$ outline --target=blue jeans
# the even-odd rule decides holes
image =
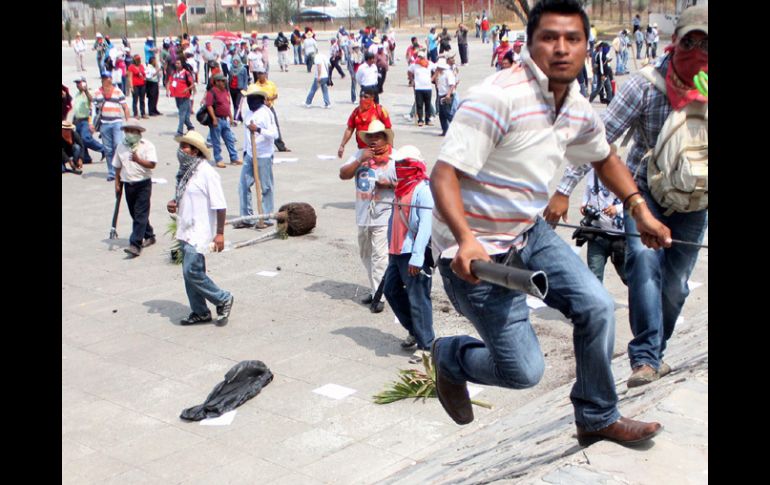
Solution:
[[[318,84],[320,84],[323,96],[325,106],[329,106],[330,102],[328,90],[328,78],[322,78],[318,80],[313,76],[310,90],[306,99],[306,105],[311,104],[316,93],[318,89]]]
[[[222,305],[230,299],[231,294],[228,292],[219,288],[206,274],[205,257],[196,251],[195,247],[183,241],[179,241],[183,252],[183,275],[186,291],[191,308],[193,312],[199,315],[205,315],[210,313],[206,303],[207,300],[215,305]]]
[[[86,148],[83,154],[84,163],[91,163],[92,160],[88,152],[88,149],[94,150],[100,153],[105,153],[105,147],[94,139],[89,128],[89,124],[87,119],[82,119],[76,123],[76,130],[80,136]]]
[[[538,217],[534,227],[528,231],[528,243],[520,255],[527,269],[544,271],[548,275],[549,291],[544,301],[547,305],[560,311],[574,324],[573,341],[576,364],[576,380],[570,395],[575,412],[576,424],[590,431],[601,429],[618,420],[617,397],[611,366],[614,338],[614,301],[602,285],[573,251],[548,225],[542,218]],[[531,325],[525,294],[484,282],[474,285],[458,278],[449,267],[451,260],[441,258],[439,266],[446,292],[455,309],[469,319],[482,337],[483,341],[467,336],[456,336],[442,339],[437,350],[438,366],[450,381],[460,384],[466,381],[515,389],[530,388],[539,382],[544,372],[544,361],[538,340]],[[492,256],[493,261],[501,262],[505,255]]]
[[[482,30],[482,43],[488,43],[488,31],[486,31]]]
[[[190,98],[175,98],[178,110],[179,121],[178,123],[177,134],[180,135],[184,134],[183,130],[183,126],[186,126],[190,130],[194,129],[194,125],[192,123],[190,119],[190,114],[191,102]]]
[[[236,139],[234,134],[229,125],[229,119],[219,117],[217,126],[209,125],[210,131],[209,133],[214,154],[215,161],[219,162],[223,160],[220,137],[224,140],[227,151],[231,162],[238,160],[238,156],[236,148]]]
[[[357,83],[355,77],[356,73],[351,63],[348,63],[348,70],[350,75],[351,83],[351,102],[354,103],[356,102],[356,93]]]
[[[115,170],[112,164],[112,161],[117,148],[123,140],[124,134],[121,128],[123,125],[123,120],[112,123],[103,123],[100,130],[104,147],[106,151],[106,159],[109,178],[115,176]]]
[[[307,73],[311,72],[311,69],[314,63],[314,61],[315,53],[307,54],[306,52],[305,57],[305,62],[307,69]]]
[[[598,235],[593,241],[587,241],[587,264],[589,268],[602,283],[607,259],[610,258],[620,279],[626,284],[624,265],[624,258],[613,257],[613,248],[622,243],[622,240],[605,238]],[[624,253],[616,249],[615,254],[622,256]]]
[[[637,59],[641,59],[642,52],[643,42],[636,42],[637,54]]]
[[[628,60],[628,51],[625,49],[619,53],[618,58],[616,69],[616,74],[622,74],[628,72],[626,64]]]
[[[273,187],[274,183],[272,167],[273,165],[273,154],[268,157],[261,157],[257,158],[262,195],[262,204],[264,213],[272,213],[274,210],[274,196]],[[252,204],[251,186],[255,184],[253,173],[253,165],[251,156],[245,154],[242,167],[239,185],[240,211],[240,216],[254,215]]]
[[[445,135],[453,118],[452,109],[455,97],[453,93],[450,102],[447,103],[442,101],[439,97],[439,117],[442,130],[443,135],[444,133]]]
[[[689,292],[687,283],[696,262],[699,248],[676,243],[667,249],[653,250],[644,246],[639,238],[627,237],[625,270],[628,282],[630,326],[634,337],[627,347],[632,368],[645,364],[657,369],[663,356],[667,341],[672,336],[676,322]],[[708,210],[689,213],[674,213],[669,216],[662,216],[664,211],[648,192],[642,187],[642,193],[651,212],[659,221],[671,229],[671,238],[701,243],[708,224]],[[626,210],[625,217],[625,230],[627,234],[639,232],[635,222]]]
[[[294,63],[295,65],[302,64],[303,62],[301,49],[301,45],[297,43],[297,45],[292,46],[294,55]]]
[[[432,306],[430,295],[432,283],[432,268],[424,263],[422,270],[427,276],[421,272],[416,277],[408,274],[409,261],[412,255],[408,254],[390,255],[387,269],[384,276],[383,292],[391,308],[401,324],[417,341],[418,349],[429,350],[435,337],[433,329]]]
[[[429,51],[428,56],[432,63],[433,61],[435,64],[438,60],[438,48],[434,48],[434,49]]]

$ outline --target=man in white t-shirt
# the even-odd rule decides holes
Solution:
[[[124,190],[127,205],[133,221],[132,232],[129,239],[130,245],[123,250],[132,257],[137,257],[141,254],[142,248],[156,243],[154,231],[149,221],[150,205],[152,189],[152,170],[156,165],[158,160],[155,147],[150,141],[143,139],[142,134],[145,130],[136,119],[129,119],[121,128],[124,132],[123,141],[118,145],[113,162],[115,170],[115,190],[117,195]]]
[[[358,239],[361,259],[367,272],[371,291],[361,302],[365,304],[372,304],[374,295],[382,280],[388,264],[388,249],[387,232],[394,196],[394,187],[396,183],[395,163],[392,154],[394,133],[379,120],[373,120],[366,131],[360,133],[369,147],[357,151],[340,169],[339,175],[342,180],[354,179],[356,191],[356,220],[358,227]],[[381,312],[385,305],[381,302],[375,302],[372,309],[376,313]]]
[[[206,274],[205,255],[211,251],[219,252],[224,249],[224,230],[226,214],[226,203],[219,175],[208,162],[212,157],[203,137],[197,131],[190,131],[186,135],[174,138],[179,144],[177,155],[180,166],[176,176],[177,180],[175,198],[167,203],[168,213],[177,214],[177,226],[176,237],[180,244],[183,255],[183,277],[192,312],[187,318],[181,320],[181,325],[187,325],[211,322],[213,317],[207,306],[206,300],[214,304],[218,315],[217,326],[224,326],[228,321],[234,299],[230,292],[220,289]]]
[[[361,87],[361,91],[368,88],[378,93],[375,97],[375,103],[379,103],[379,97],[378,82],[380,74],[376,64],[376,55],[369,52],[366,52],[364,56],[364,63],[360,65],[355,75],[356,81]]]
[[[542,350],[529,319],[526,294],[479,280],[470,267],[473,260],[489,261],[547,274],[548,286],[544,302],[570,318],[574,326],[573,342],[577,376],[571,394],[579,445],[586,446],[603,438],[624,444],[645,442],[663,430],[659,423],[647,423],[621,417],[611,364],[614,344],[614,299],[563,239],[539,215],[548,203],[548,187],[559,166],[566,162],[575,165],[591,164],[605,184],[623,200],[635,196],[638,189],[628,169],[607,144],[604,124],[580,92],[575,79],[582,68],[588,41],[588,18],[578,0],[539,2],[530,10],[527,42],[530,55],[524,59],[521,68],[501,70],[471,89],[455,115],[430,178],[435,202],[432,242],[445,289],[455,308],[472,322],[483,340],[464,335],[435,339],[431,352],[436,374],[436,388],[440,403],[457,424],[469,424],[474,418],[466,382],[516,389],[531,388],[541,380],[545,367]],[[631,212],[646,244],[655,248],[671,246],[671,232],[641,203]]]
[[[328,90],[329,64],[328,57],[324,54],[319,52],[315,54],[313,61],[313,78],[309,93],[304,104],[307,108],[311,107],[314,96],[320,86],[323,95],[324,109],[329,109],[331,106]]]
[[[456,82],[455,76],[451,67],[444,58],[440,58],[436,66],[436,82],[438,90],[439,115],[442,132],[441,136],[445,136],[452,120],[452,108],[454,101],[454,97]]]
[[[408,79],[414,83],[415,102],[418,119],[418,126],[423,127],[423,118],[428,126],[432,126],[431,120],[431,100],[433,87],[432,80],[432,73],[436,70],[436,65],[428,60],[426,52],[422,50],[418,52],[418,58],[408,69]]]
[[[251,46],[251,51],[247,57],[248,68],[252,75],[254,84],[257,82],[257,72],[264,69],[262,55],[261,51],[261,47],[256,44]]]

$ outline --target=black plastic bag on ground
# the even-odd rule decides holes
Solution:
[[[225,376],[225,380],[217,385],[209,395],[203,404],[188,408],[182,411],[180,418],[189,421],[199,421],[205,419],[218,417],[225,413],[234,409],[261,392],[263,387],[272,382],[273,374],[262,361],[250,360],[252,361],[242,361],[229,370]]]

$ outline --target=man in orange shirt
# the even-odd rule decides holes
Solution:
[[[338,157],[342,158],[345,146],[355,131],[357,145],[359,149],[367,148],[367,144],[360,135],[360,132],[368,129],[369,125],[373,120],[378,119],[384,124],[386,129],[392,129],[392,124],[388,112],[379,104],[375,103],[374,99],[376,95],[376,86],[362,90],[360,100],[359,106],[354,109],[349,118],[347,124],[347,128],[345,132],[340,146],[338,150]]]

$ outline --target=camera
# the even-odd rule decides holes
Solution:
[[[589,205],[586,205],[584,209],[584,216],[579,225],[587,227],[592,226],[592,222],[599,219],[601,215],[601,211],[597,208]]]

